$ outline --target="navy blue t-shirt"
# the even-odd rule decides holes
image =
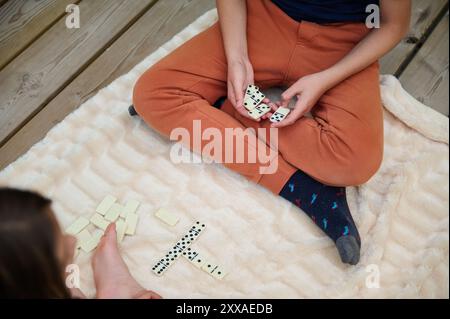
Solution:
[[[271,0],[289,16],[297,21],[306,21],[318,23],[358,22],[365,22],[370,13],[365,12],[368,5],[373,4],[379,5],[379,0]]]

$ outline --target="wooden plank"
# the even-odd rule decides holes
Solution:
[[[5,3],[9,0],[0,0],[0,9]]]
[[[61,16],[65,14],[65,9],[68,4],[78,2],[71,0],[52,0],[36,1],[10,0],[3,5],[0,9],[0,70],[10,61],[27,47],[33,41],[41,34],[57,21]]]
[[[383,74],[393,74],[398,75],[402,68],[402,64],[413,54],[418,45],[421,45],[424,36],[429,28],[439,15],[448,5],[448,0],[413,0],[413,5],[411,23],[411,28],[408,34],[397,47],[384,57],[380,62],[380,72]]]
[[[100,74],[99,71],[108,67],[110,73],[98,84],[97,91],[112,82],[113,80],[126,73],[150,54],[161,46],[199,17],[204,13],[215,8],[215,0],[161,0],[144,16],[118,41],[109,50],[113,51],[110,56],[104,55],[105,61],[98,61],[98,71],[91,74]],[[91,95],[84,98],[86,99],[97,92],[90,91]],[[106,64],[101,67],[101,63]],[[86,83],[84,79],[82,83]]]
[[[418,52],[406,69],[400,78],[400,80],[407,91],[423,103],[431,107],[445,115],[449,116],[449,21],[449,17],[447,13],[443,18],[424,45]]]
[[[4,167],[26,151],[46,134],[51,128],[95,93],[119,76],[127,72],[135,65],[178,33],[202,14],[215,6],[214,0],[164,0],[157,3],[87,68],[71,83],[62,91],[40,112],[33,118],[4,145],[0,149],[0,169]]]
[[[3,69],[0,73],[0,124],[0,146],[24,123],[37,113],[50,100],[101,53],[113,41],[128,28],[130,24],[143,13],[154,0],[97,0],[93,1],[82,1],[80,5],[81,29],[68,29],[65,24],[65,17],[62,18],[27,49]]]

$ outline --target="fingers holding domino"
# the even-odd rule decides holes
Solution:
[[[269,119],[272,123],[271,127],[283,127],[291,124],[292,114],[286,121],[286,119],[291,111],[288,107],[283,104],[271,102],[260,90],[256,85],[248,85],[245,91],[244,101],[242,102],[242,109],[240,104],[236,108],[240,114],[248,118],[249,117],[258,123],[262,120]]]
[[[271,102],[261,91],[256,85],[249,85],[245,91],[245,96],[243,106],[247,111],[248,116],[252,119],[257,122],[268,118],[267,114],[274,110],[275,106]]]
[[[261,118],[256,118],[249,115],[249,111],[245,108],[241,106],[240,108],[239,106],[235,108],[239,113],[241,115],[244,117],[257,122],[260,122]]]
[[[270,100],[266,98],[264,101],[264,103],[268,105],[270,107],[271,111],[262,116],[261,119],[266,120],[271,118],[273,114],[277,110],[279,106],[275,103],[270,101]]]
[[[232,84],[230,82],[229,87],[229,97],[234,98],[234,104],[232,99],[232,101],[231,101],[238,113],[242,116],[247,118],[252,119],[249,115],[245,107],[244,106],[245,100],[245,96],[241,96],[244,94],[242,92],[242,95],[239,89],[239,92],[234,89]]]
[[[291,112],[292,111],[288,108],[281,106],[280,106],[270,119],[272,128],[280,128],[285,127],[291,125],[295,122],[298,117],[295,111],[295,110]]]

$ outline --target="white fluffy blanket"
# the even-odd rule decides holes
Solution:
[[[136,236],[126,238],[121,245],[123,255],[133,274],[143,286],[156,291],[167,298],[226,298],[265,297],[269,298],[386,297],[432,297],[449,298],[449,190],[448,171],[449,149],[448,145],[449,123],[447,118],[418,102],[403,90],[399,82],[393,76],[384,76],[381,80],[383,102],[385,106],[385,155],[381,170],[366,184],[357,188],[349,188],[349,201],[363,240],[361,263],[354,267],[343,265],[332,243],[299,209],[219,165],[195,164],[173,164],[168,157],[172,143],[157,134],[140,120],[128,116],[127,108],[131,103],[132,88],[139,75],[154,63],[178,46],[216,21],[217,13],[211,10],[125,75],[117,79],[77,109],[23,156],[0,173],[0,184],[37,190],[53,199],[53,207],[64,228],[78,216],[91,216],[98,202],[107,194],[113,194],[123,201],[133,198],[143,203],[138,212],[140,219]],[[157,277],[149,270],[155,261],[179,238],[196,218],[206,223],[207,229],[194,245],[230,272],[222,281],[215,280],[183,259],[178,260],[162,277]],[[81,252],[76,259],[82,270],[81,289],[91,297],[95,293],[89,256]],[[175,227],[166,226],[154,217],[153,212],[160,207],[166,207],[182,219]],[[376,289],[377,274],[380,285]]]

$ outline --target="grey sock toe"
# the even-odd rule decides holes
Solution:
[[[351,236],[342,236],[338,238],[336,242],[336,246],[340,255],[341,259],[343,263],[347,263],[352,265],[356,265],[359,261],[360,257],[360,248],[355,237]]]

